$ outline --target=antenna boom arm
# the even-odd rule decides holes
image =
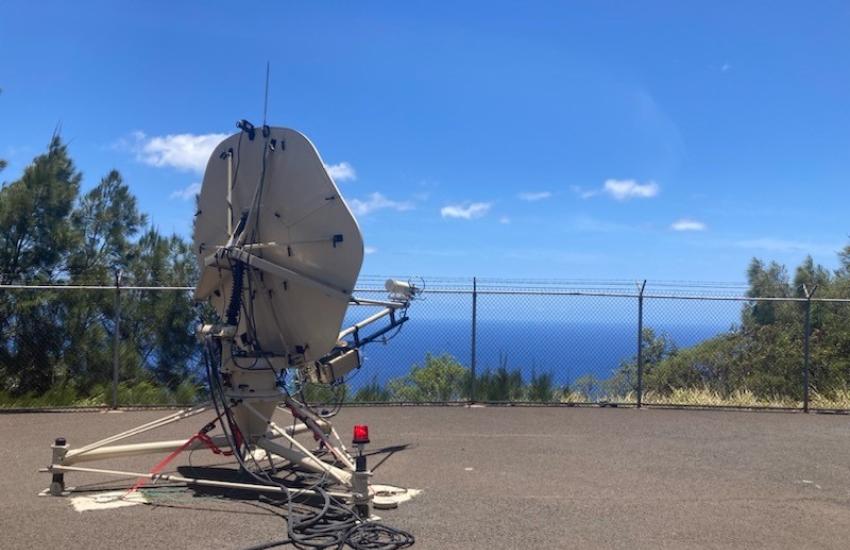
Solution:
[[[230,270],[230,264],[221,261],[226,257],[241,262],[248,266],[280,278],[294,281],[317,289],[333,297],[348,302],[351,298],[351,292],[337,288],[319,279],[271,262],[238,247],[223,249],[206,257],[204,263],[207,268],[212,268]],[[196,298],[201,299],[207,296],[211,290],[205,292],[201,290],[205,286],[199,283]],[[204,269],[205,274],[214,270]],[[213,272],[216,282],[219,277]],[[202,277],[202,283],[206,277]]]

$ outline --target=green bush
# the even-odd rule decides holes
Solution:
[[[475,381],[476,394],[476,399],[482,401],[504,402],[518,400],[522,399],[524,387],[521,372],[518,370],[509,371],[505,366],[500,366],[494,372],[488,369],[479,375]]]
[[[118,395],[119,403],[123,405],[147,405],[174,404],[174,398],[166,388],[158,387],[154,383],[147,381],[142,381],[133,385],[126,383],[119,384],[118,391]]]
[[[71,406],[77,404],[79,397],[75,388],[68,386],[61,387],[57,386],[40,395],[33,393],[29,393],[15,397],[6,392],[0,393],[0,406],[7,407],[17,407],[21,408],[34,407],[59,406]]]
[[[553,375],[551,372],[545,372],[538,375],[535,370],[532,370],[532,376],[530,382],[527,387],[527,397],[528,401],[543,402],[550,402],[555,401],[556,391],[554,386]]]
[[[414,364],[408,375],[391,380],[388,384],[388,389],[394,400],[416,402],[446,402],[460,400],[463,396],[464,391],[468,378],[468,370],[449,354],[445,354],[437,356],[427,354],[423,365]]]
[[[199,401],[199,387],[193,382],[187,380],[180,383],[174,391],[174,401],[176,404],[187,405],[194,404]]]
[[[354,401],[361,402],[387,402],[392,401],[392,394],[390,390],[382,385],[377,381],[377,377],[373,377],[372,381],[358,390],[354,397]]]
[[[342,384],[335,386],[331,386],[308,383],[302,387],[301,394],[305,402],[312,404],[321,404],[334,403],[345,399],[348,394],[348,389],[346,385]]]

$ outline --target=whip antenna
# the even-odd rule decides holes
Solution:
[[[266,75],[265,82],[264,100],[263,117],[263,126],[267,125],[267,117],[268,99],[269,83],[270,63],[271,62],[267,61]]]

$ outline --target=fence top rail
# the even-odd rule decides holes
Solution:
[[[475,290],[471,289],[425,289],[424,294],[453,294],[470,295],[474,292],[478,295],[518,295],[541,296],[570,296],[585,297],[640,298],[640,293],[603,291],[565,290],[532,290],[528,289],[506,290]],[[803,297],[753,297],[745,296],[690,294],[660,293],[643,293],[643,299],[658,299],[708,301],[770,302],[806,302],[810,300]],[[813,297],[810,302],[817,303],[850,303],[850,298],[821,298]],[[384,292],[380,289],[366,288],[354,290],[356,292]]]
[[[613,290],[528,289],[475,289],[471,288],[424,288],[424,294],[443,295],[470,295],[474,293],[481,295],[553,296],[627,298],[636,299],[640,297],[640,292],[621,292]],[[643,294],[643,299],[655,299],[705,301],[760,302],[799,302],[804,303],[810,300],[813,303],[850,303],[850,298],[758,297],[735,295],[723,295],[649,292]],[[0,290],[54,290],[58,291],[73,290],[88,290],[113,291],[117,288],[128,291],[193,291],[195,287],[187,286],[87,285],[43,284],[37,285],[15,284],[2,284]],[[383,288],[364,287],[366,288],[355,288],[354,293],[386,293]]]
[[[36,290],[114,290],[118,288],[125,290],[165,291],[190,291],[196,288],[193,286],[145,286],[123,285],[67,285],[63,284],[45,285],[4,284],[0,288],[1,289]]]

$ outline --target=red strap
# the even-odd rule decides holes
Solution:
[[[216,445],[210,437],[202,433],[198,433],[195,437],[201,441],[215,454],[226,456],[232,456],[234,451],[225,451]]]
[[[158,463],[150,470],[150,474],[157,474],[178,455],[187,448],[195,441],[200,438],[200,432],[191,437],[184,443]],[[146,477],[141,477],[124,496],[126,496],[134,492],[150,479]]]
[[[210,437],[202,430],[190,438],[178,448],[163,459],[150,470],[150,474],[154,475],[159,473],[178,455],[189,447],[193,443],[199,440],[214,453],[226,456],[231,456],[234,451],[224,451],[214,443]],[[124,497],[136,491],[151,478],[146,477],[141,477],[130,489],[124,496]],[[234,435],[237,447],[241,446],[242,442],[241,433],[237,430]]]

